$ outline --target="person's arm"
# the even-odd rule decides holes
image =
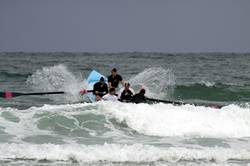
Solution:
[[[111,76],[109,76],[108,79],[108,87],[111,88],[112,88],[111,81]]]
[[[120,79],[119,77],[119,82],[124,88],[124,83],[123,79],[119,74]]]
[[[109,88],[112,88],[111,82],[108,82],[109,86]]]
[[[96,95],[100,95],[104,93],[100,92],[97,84],[95,84],[93,90],[93,94]]]
[[[97,92],[96,90],[97,88],[95,83],[93,89],[93,94],[96,95],[97,95],[98,90]]]
[[[124,81],[122,80],[118,82],[121,84],[124,88]]]
[[[123,91],[125,90],[123,89],[121,89],[118,94],[118,98],[121,99]]]

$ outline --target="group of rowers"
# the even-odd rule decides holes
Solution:
[[[96,101],[104,100],[105,101],[116,101],[127,102],[138,103],[142,103],[146,101],[145,93],[145,89],[143,88],[138,92],[140,93],[135,94],[134,90],[131,88],[129,83],[128,82],[124,82],[121,76],[117,73],[117,69],[115,68],[114,67],[111,71],[111,75],[108,78],[108,86],[103,77],[101,77],[99,81],[100,82],[95,83],[93,87],[93,93],[96,97]],[[119,86],[120,83],[124,88],[118,93],[117,95],[116,90]]]

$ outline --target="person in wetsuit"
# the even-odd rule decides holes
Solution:
[[[118,69],[114,68],[111,70],[111,74],[108,78],[108,80],[109,88],[113,88],[111,87],[116,88],[120,85],[119,84],[120,82],[123,86],[123,79],[118,73],[117,75],[117,70]]]
[[[103,96],[108,93],[108,87],[106,83],[105,82],[103,77],[101,77],[99,81],[100,82],[95,83],[93,89],[93,94],[96,95],[96,99],[97,101],[101,99],[102,97]]]
[[[122,102],[130,102],[134,94],[134,90],[130,88],[130,84],[129,83],[125,83],[124,86],[124,88],[119,95],[119,100]]]
[[[139,103],[145,103],[146,102],[145,91],[146,93],[145,89],[141,89],[139,92],[139,93],[136,94],[132,97],[131,102],[136,103],[136,104]]]

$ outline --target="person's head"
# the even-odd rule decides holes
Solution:
[[[143,95],[145,95],[145,91],[146,93],[145,89],[142,88],[139,93]]]
[[[104,84],[104,78],[102,76],[99,81],[100,83]]]
[[[129,89],[130,87],[130,85],[127,81],[124,85],[125,89]]]
[[[112,95],[115,95],[116,92],[115,87],[114,89],[113,87],[109,89],[109,93]]]
[[[114,77],[117,73],[117,70],[118,69],[114,68],[111,70],[111,73]]]

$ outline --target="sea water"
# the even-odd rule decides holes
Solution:
[[[182,165],[250,165],[250,108],[248,104],[250,97],[250,54],[244,54],[219,53],[181,54],[149,53],[116,53],[112,54],[98,53],[0,53],[0,91],[34,92],[65,91],[65,94],[38,96],[22,96],[10,99],[0,99],[0,165],[87,165],[91,166],[108,165]],[[109,75],[112,67],[116,67],[124,79],[130,82],[136,92],[143,86],[146,90],[146,95],[152,98],[189,103],[185,105],[176,105],[160,103],[140,104],[113,102],[106,102],[88,103],[86,96],[79,96],[79,90],[87,87],[86,78],[93,68],[105,75]],[[219,109],[202,106],[208,103],[226,105]],[[199,102],[199,106],[191,105]]]

